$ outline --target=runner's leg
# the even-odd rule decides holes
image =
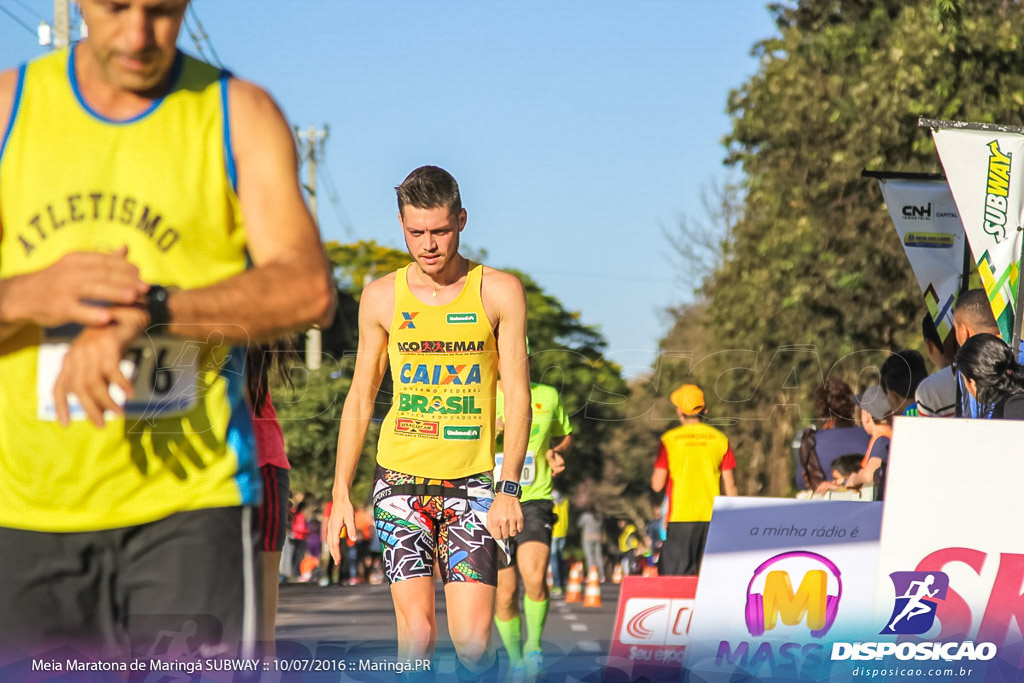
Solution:
[[[417,659],[426,659],[432,656],[436,644],[437,632],[435,617],[434,584],[431,576],[399,580],[390,586],[396,613],[398,641],[398,658]]]
[[[522,664],[522,637],[521,618],[519,609],[518,574],[515,567],[507,567],[499,571],[496,595],[495,624],[507,653],[510,667],[515,668]]]

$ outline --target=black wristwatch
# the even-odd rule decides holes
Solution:
[[[517,482],[509,480],[503,480],[496,483],[495,488],[496,493],[499,493],[515,497],[516,499],[520,498],[522,491],[521,485]]]
[[[150,318],[150,326],[167,325],[171,323],[171,317],[168,305],[169,293],[168,289],[159,285],[150,285],[146,295],[145,306]]]

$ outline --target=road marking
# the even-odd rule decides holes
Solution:
[[[570,614],[564,614],[563,617],[564,618],[568,620],[574,620],[578,619],[578,616],[574,614],[568,613]]]
[[[570,626],[571,630],[579,632],[587,631],[587,625],[580,623],[571,623]]]
[[[594,641],[581,641],[578,645],[579,650],[586,652],[602,652],[602,647],[598,642]]]

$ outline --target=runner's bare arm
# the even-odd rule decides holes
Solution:
[[[726,496],[738,496],[738,490],[735,481],[734,473],[732,469],[722,471],[721,475],[722,483],[722,490]]]
[[[668,470],[663,468],[655,468],[652,474],[651,481],[651,487],[654,492],[661,492],[665,488],[668,478]]]
[[[363,447],[368,426],[374,411],[374,402],[388,365],[388,344],[389,316],[394,314],[394,275],[373,282],[364,289],[359,306],[359,337],[355,369],[351,385],[344,403],[339,428],[335,476],[332,494],[333,502],[326,540],[335,563],[341,562],[340,537],[343,531],[351,538],[355,540],[354,512],[350,494],[352,482]]]
[[[505,398],[503,478],[518,481],[525,458],[532,418],[530,391],[529,366],[526,351],[526,304],[525,291],[519,279],[508,273],[488,268],[484,273],[484,283],[482,289],[485,307],[490,315],[492,310],[498,349],[499,369]]]
[[[231,79],[229,87],[230,130],[238,175],[238,191],[253,268],[207,288],[173,292],[168,301],[172,321],[171,334],[203,338],[218,331],[231,341],[266,340],[311,324],[328,325],[333,317],[334,297],[327,260],[316,225],[302,198],[298,180],[297,157],[292,132],[276,104],[264,90],[243,80]]]
[[[551,469],[553,476],[557,476],[565,470],[565,457],[571,448],[572,444],[572,435],[568,434],[560,438],[559,442],[550,448],[545,455]]]
[[[112,321],[112,311],[92,302],[131,305],[146,288],[139,278],[137,269],[126,261],[123,253],[113,254],[74,253],[66,255],[50,267],[38,272],[0,279],[0,340],[6,338],[30,322],[50,326],[73,322],[84,324],[103,325]],[[6,136],[13,112],[18,76],[17,70],[0,71],[0,145]],[[0,240],[3,240],[3,226],[0,218]]]
[[[532,419],[529,379],[529,368],[526,350],[526,297],[522,283],[513,275],[489,268],[484,271],[482,298],[490,319],[495,321],[499,367],[505,399],[504,454],[501,478],[513,481],[519,481],[525,459]],[[513,536],[522,529],[522,512],[517,499],[498,493],[488,514],[486,527],[495,538],[502,539]]]

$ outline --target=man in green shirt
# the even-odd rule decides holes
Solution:
[[[564,457],[570,448],[572,428],[556,390],[548,385],[531,383],[532,426],[520,482],[522,486],[521,506],[524,520],[522,531],[509,541],[514,564],[498,572],[495,623],[507,652],[513,675],[522,672],[536,677],[542,670],[541,636],[549,607],[549,592],[545,577],[549,562],[552,528],[554,523],[552,478],[565,469]],[[499,378],[496,409],[498,441],[495,476],[499,476],[502,462],[501,441],[504,413],[504,398]],[[524,587],[523,610],[519,610],[518,582],[521,575]],[[526,622],[526,639],[524,644],[521,634],[523,615]]]

